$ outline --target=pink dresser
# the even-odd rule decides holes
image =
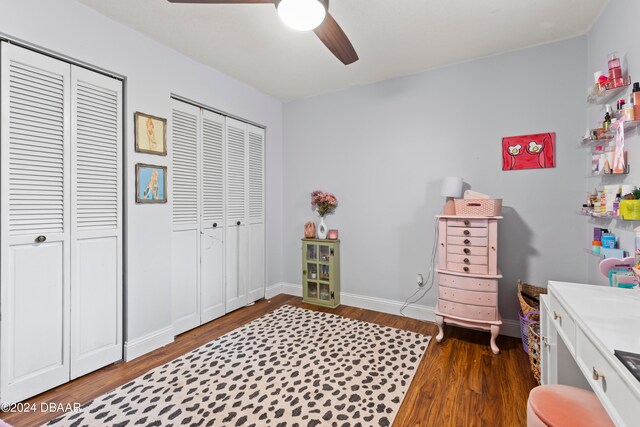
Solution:
[[[498,220],[503,217],[453,216],[439,215],[438,259],[438,301],[436,309],[436,322],[440,330],[436,338],[437,342],[442,342],[445,324],[454,324],[460,326],[478,328],[491,331],[490,347],[495,355],[500,351],[495,343],[502,322],[498,307],[498,281],[502,276],[497,266],[497,253],[498,245],[497,238]]]

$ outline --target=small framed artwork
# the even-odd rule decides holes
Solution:
[[[556,136],[554,132],[506,137],[502,138],[502,150],[503,170],[541,169],[555,167],[555,148]]]
[[[167,166],[158,166],[138,163],[136,166],[136,203],[167,203],[166,187],[167,183]]]
[[[135,133],[135,151],[138,152],[167,156],[166,130],[166,119],[153,116],[138,112],[134,113]]]

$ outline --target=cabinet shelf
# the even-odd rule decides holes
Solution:
[[[624,92],[631,85],[631,81],[630,77],[627,77],[626,85],[622,86],[605,90],[598,93],[596,89],[595,85],[587,97],[587,102],[591,104],[601,105],[607,103],[612,100],[618,95]]]
[[[584,251],[588,254],[601,259],[605,259],[605,256],[601,254],[594,253],[592,249],[590,249],[584,248]]]

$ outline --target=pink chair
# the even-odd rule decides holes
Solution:
[[[527,427],[615,427],[601,403],[593,392],[578,388],[564,385],[542,385],[531,390],[527,405]]]

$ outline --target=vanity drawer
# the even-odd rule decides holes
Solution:
[[[494,292],[484,292],[464,290],[442,286],[439,286],[439,298],[442,300],[446,300],[451,302],[455,302],[480,306],[493,307],[497,307],[497,294]]]
[[[450,245],[475,246],[486,247],[488,244],[488,237],[476,237],[454,236],[447,236],[447,244]]]
[[[447,262],[447,270],[465,273],[468,274],[481,274],[485,275],[488,274],[488,265],[473,265],[469,264],[469,265],[463,263]]]
[[[440,314],[449,315],[460,318],[472,320],[476,320],[493,321],[497,320],[497,311],[496,307],[490,307],[458,303],[445,300],[439,299],[438,304],[438,311]]]
[[[554,294],[550,294],[550,313],[549,313],[551,320],[558,331],[562,333],[566,339],[564,340],[567,347],[573,356],[575,355],[576,329],[575,322],[556,298]]]
[[[498,288],[498,279],[486,279],[467,277],[458,276],[440,273],[438,273],[439,283],[442,286],[466,290],[488,292],[497,292]]]
[[[447,260],[451,262],[460,263],[467,265],[488,265],[488,258],[486,255],[482,256],[466,255],[447,254]]]
[[[488,225],[488,219],[447,219],[447,225],[451,227],[477,227],[486,228]]]
[[[477,256],[487,256],[487,248],[480,246],[471,246],[451,245],[447,245],[447,253],[450,254],[470,255]]]
[[[452,227],[448,227],[447,232],[448,236],[455,236],[478,237],[487,237],[487,228],[474,228]]]
[[[629,426],[638,425],[638,408],[640,408],[640,397],[629,386],[581,329],[578,329],[576,340],[576,358],[591,387],[609,413],[616,425],[622,424]],[[618,403],[615,407],[612,403]]]

